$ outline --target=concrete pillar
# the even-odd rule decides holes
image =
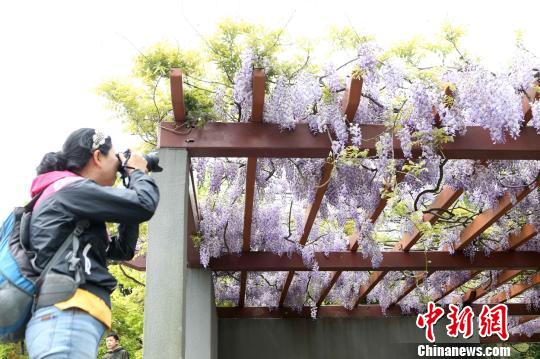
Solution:
[[[218,347],[217,343],[218,337],[218,327],[217,312],[215,307],[215,303],[211,271],[198,269],[193,269],[187,268],[186,305],[186,312],[185,359],[217,359]]]
[[[210,273],[202,270],[187,269],[186,243],[189,239],[187,229],[189,196],[188,191],[189,180],[188,155],[186,150],[178,149],[159,149],[160,163],[165,171],[153,174],[159,187],[161,196],[157,211],[149,224],[148,235],[148,249],[146,259],[147,272],[144,321],[143,358],[157,358],[169,359],[200,358],[216,359],[217,353],[217,322],[213,302],[212,283]],[[186,336],[190,344],[186,348]]]

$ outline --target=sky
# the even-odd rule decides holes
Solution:
[[[133,58],[146,47],[163,40],[177,44],[183,48],[199,47],[202,38],[213,31],[217,22],[226,17],[240,19],[273,27],[285,26],[290,36],[323,37],[330,26],[353,26],[359,34],[373,35],[383,48],[416,35],[431,37],[440,30],[442,23],[446,21],[463,27],[467,32],[463,47],[492,67],[503,66],[511,58],[516,31],[523,31],[525,45],[536,54],[540,54],[539,32],[537,18],[537,0],[512,1],[454,0],[450,2],[414,0],[402,1],[354,1],[340,0],[312,1],[276,0],[263,2],[240,0],[233,1],[201,0],[192,1],[176,0],[102,0],[84,1],[62,0],[35,1],[19,0],[0,2],[0,152],[3,157],[3,174],[0,178],[0,221],[14,206],[24,204],[29,198],[29,188],[40,160],[45,153],[60,150],[63,142],[70,132],[81,127],[97,128],[111,136],[117,150],[137,145],[137,138],[123,133],[120,121],[94,90],[99,84],[109,79],[129,75]]]

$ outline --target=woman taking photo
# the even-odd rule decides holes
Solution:
[[[107,260],[130,260],[134,257],[139,231],[139,224],[150,219],[155,211],[159,200],[159,191],[153,179],[147,175],[147,163],[143,157],[134,153],[124,165],[129,177],[129,188],[113,188],[119,167],[125,159],[115,154],[110,137],[89,128],[83,128],[73,132],[66,140],[60,152],[46,154],[37,169],[38,176],[32,182],[31,197],[40,196],[34,207],[31,221],[29,250],[32,254],[32,262],[37,274],[41,273],[75,228],[82,230],[75,245],[69,246],[40,282],[35,311],[26,329],[25,339],[30,358],[95,358],[100,340],[105,330],[111,328],[111,306],[110,295],[118,283],[107,269]],[[108,236],[106,222],[118,223],[118,235]],[[72,291],[64,284],[75,282],[75,287]]]

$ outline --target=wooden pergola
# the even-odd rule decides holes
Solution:
[[[300,254],[294,254],[290,257],[268,252],[254,252],[250,250],[251,227],[255,186],[255,176],[258,158],[327,158],[331,150],[331,139],[325,135],[313,135],[306,124],[298,124],[294,131],[281,132],[277,125],[262,123],[265,91],[265,73],[261,70],[254,70],[252,116],[249,123],[210,122],[200,129],[187,124],[184,108],[181,70],[171,70],[171,92],[175,122],[161,124],[159,131],[159,148],[185,148],[191,157],[247,157],[242,255],[226,254],[210,260],[208,268],[214,271],[235,271],[241,273],[238,307],[217,307],[218,316],[225,318],[287,318],[310,317],[310,308],[306,307],[299,311],[283,306],[296,271],[309,271]],[[388,307],[385,316],[404,316],[397,304],[420,283],[437,271],[469,271],[469,276],[462,282],[447,287],[437,302],[485,270],[502,270],[495,284],[487,289],[481,286],[468,290],[463,296],[463,303],[471,306],[474,312],[479,313],[482,305],[472,303],[526,271],[537,271],[540,267],[540,253],[533,251],[518,251],[514,250],[539,234],[532,224],[523,225],[520,232],[508,237],[510,249],[495,251],[488,257],[478,253],[472,260],[463,254],[462,250],[520,202],[540,186],[540,176],[535,182],[521,190],[513,200],[509,192],[500,197],[497,205],[475,217],[461,232],[453,254],[447,249],[442,251],[419,251],[412,249],[423,235],[417,229],[405,234],[392,250],[384,251],[381,264],[377,269],[358,251],[359,234],[355,232],[349,236],[348,252],[315,253],[320,271],[332,271],[331,279],[317,300],[318,314],[320,318],[383,316],[380,305],[366,304],[366,297],[390,271],[416,271],[416,283],[405,287],[397,299]],[[500,144],[493,144],[488,131],[479,127],[468,127],[465,135],[455,137],[453,142],[442,145],[440,152],[448,159],[499,160],[540,160],[540,136],[533,127],[524,127],[519,137]],[[245,307],[247,275],[249,271],[279,271],[288,273],[280,295],[279,308]],[[370,271],[369,284],[361,286],[354,309],[350,310],[340,306],[322,305],[325,299],[344,271]],[[331,176],[333,164],[326,161],[320,170],[322,175],[313,201],[305,210],[304,228],[299,244],[304,246],[312,229]],[[462,189],[443,187],[424,214],[422,221],[435,225],[439,213],[450,208],[463,193]],[[344,97],[343,110],[348,121],[352,121],[359,105],[362,91],[362,79],[352,78]],[[540,283],[540,271],[524,282],[512,284],[508,295],[495,296],[488,301],[492,305],[503,303]],[[188,234],[197,233],[200,217],[194,181],[191,172],[190,201],[188,208]],[[375,138],[386,130],[383,125],[360,125],[365,140],[362,149],[367,149],[370,155],[375,155]],[[540,310],[528,308],[525,304],[509,303],[509,315],[520,316],[519,322],[523,323],[540,316]],[[198,252],[192,241],[187,240],[188,267],[202,268]],[[382,197],[369,220],[375,223],[385,207],[387,201]],[[531,336],[512,336],[509,342],[540,341],[540,334]],[[142,256],[129,263],[132,268],[145,270],[145,260]],[[523,100],[524,122],[530,121],[532,116],[528,101]],[[393,138],[395,158],[404,158],[398,138]],[[413,148],[413,157],[420,157],[420,148]],[[485,343],[497,340],[493,337],[482,339]]]

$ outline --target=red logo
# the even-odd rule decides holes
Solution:
[[[507,328],[507,319],[508,309],[506,305],[502,304],[498,304],[498,305],[491,307],[484,305],[478,319],[479,325],[479,335],[482,337],[490,336],[494,334],[497,334],[501,340],[507,340],[509,336]]]
[[[433,328],[437,322],[444,314],[444,310],[436,306],[433,302],[428,302],[428,312],[424,314],[419,314],[416,321],[416,325],[420,328],[426,328],[426,339],[432,343],[436,340],[435,339]]]
[[[507,326],[508,307],[504,304],[500,304],[493,306],[483,305],[482,310],[478,318],[479,334],[482,338],[497,334],[501,340],[507,340],[509,337]],[[473,321],[474,313],[472,308],[467,306],[460,310],[458,306],[450,303],[447,317],[450,321],[450,324],[446,325],[447,335],[451,337],[456,337],[461,333],[465,339],[472,336],[473,332]],[[436,306],[433,302],[429,302],[426,314],[418,314],[416,322],[417,327],[421,329],[425,328],[426,339],[431,343],[435,342],[434,327],[437,322],[444,314],[444,309]]]
[[[472,336],[473,332],[473,321],[474,313],[471,307],[465,307],[460,311],[458,305],[450,304],[449,308],[451,312],[447,314],[447,318],[450,320],[450,324],[446,326],[448,336],[457,337],[459,333],[462,333],[464,338],[468,338]]]

